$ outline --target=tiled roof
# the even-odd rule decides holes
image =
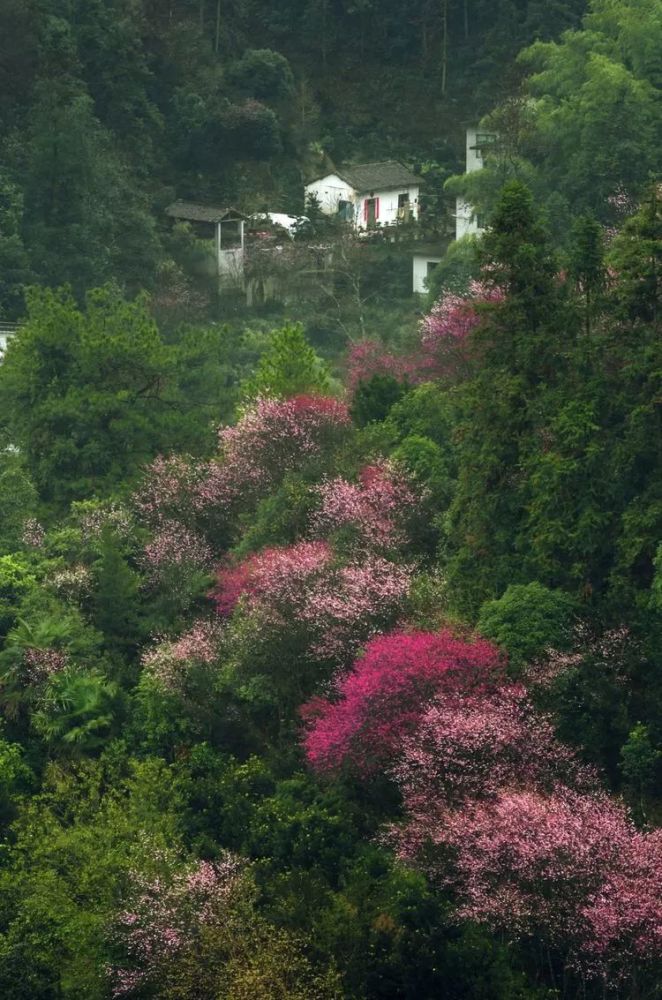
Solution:
[[[351,165],[340,169],[334,172],[359,192],[407,187],[413,185],[420,185],[420,178],[407,168],[397,161],[390,160]]]
[[[177,200],[166,208],[164,212],[174,218],[195,221],[215,223],[227,220],[242,219],[247,217],[233,208],[222,208],[214,206],[209,206]]]

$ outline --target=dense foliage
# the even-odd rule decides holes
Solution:
[[[657,170],[660,0],[412,2],[285,2],[8,0],[0,8],[0,317],[22,319],[0,363],[0,993],[6,1000],[198,1000],[601,999],[656,1000],[662,979],[662,675],[662,513],[660,269],[662,223]],[[358,238],[312,203],[293,238],[279,236],[251,260],[242,299],[203,280],[206,248],[189,227],[167,226],[163,210],[176,196],[258,210],[303,211],[303,179],[345,160],[403,158],[425,178],[422,224],[408,236],[445,235],[456,191],[490,218],[484,234],[453,244],[430,280],[427,306],[405,288],[396,240]],[[485,113],[496,138],[475,175],[444,181],[461,166],[462,127]]]

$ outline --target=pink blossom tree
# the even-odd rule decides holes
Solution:
[[[559,785],[550,793],[505,787],[492,797],[468,800],[459,809],[432,800],[424,811],[416,810],[401,827],[390,830],[399,858],[423,868],[436,882],[453,888],[459,898],[457,916],[478,921],[514,936],[532,935],[565,951],[584,972],[607,975],[611,963],[620,963],[610,971],[623,975],[628,956],[646,959],[659,954],[662,930],[661,840],[659,833],[644,835],[635,829],[625,808],[602,793],[581,793]]]
[[[219,456],[202,463],[186,456],[160,457],[147,469],[145,479],[133,499],[138,514],[155,534],[145,550],[146,563],[154,573],[165,567],[194,563],[206,568],[210,553],[209,544],[229,543],[231,521],[239,510],[245,511],[277,487],[286,473],[305,469],[320,477],[332,459],[333,452],[350,429],[351,424],[346,405],[331,397],[299,395],[286,400],[259,399],[246,408],[236,425],[221,428],[219,435]]]
[[[222,428],[219,435],[221,458],[215,476],[210,474],[198,489],[199,503],[229,503],[239,498],[244,505],[252,498],[264,495],[278,483],[286,472],[297,470],[326,461],[351,426],[346,404],[332,398],[319,396],[296,396],[286,400],[259,399],[246,409],[236,425]]]
[[[351,398],[361,382],[367,382],[375,376],[390,376],[399,382],[413,385],[425,379],[425,371],[421,370],[421,359],[413,355],[398,355],[384,349],[384,345],[377,340],[366,339],[353,344],[350,348],[347,359],[347,370],[346,383],[348,392]]]
[[[393,767],[393,773],[401,788],[410,815],[423,815],[431,811],[432,796],[440,805],[461,804],[465,799],[491,797],[504,787],[529,789],[552,790],[563,780],[579,790],[597,788],[597,777],[592,768],[581,764],[571,750],[557,740],[551,718],[541,715],[534,707],[522,685],[503,684],[466,691],[439,689],[422,715],[415,731],[402,741],[399,756]]]
[[[469,283],[468,294],[463,296],[447,292],[436,302],[431,311],[421,322],[420,329],[422,350],[428,361],[428,367],[441,376],[460,377],[468,371],[474,352],[471,335],[483,319],[484,306],[497,305],[505,299],[503,289],[490,282],[473,280]]]
[[[113,997],[130,997],[167,979],[169,967],[181,952],[190,947],[202,928],[222,921],[242,889],[242,864],[235,856],[228,855],[214,863],[203,861],[194,866],[174,867],[171,858],[162,853],[156,858],[161,871],[150,875],[137,871],[131,874],[131,888],[125,909],[118,914],[112,936],[125,953],[126,962],[107,968]]]
[[[407,542],[407,523],[415,514],[419,505],[419,498],[403,470],[392,462],[383,462],[361,468],[358,477],[358,483],[351,483],[342,477],[326,480],[316,490],[321,502],[312,519],[312,529],[315,534],[325,535],[342,530],[352,532],[358,547],[385,550],[401,547]]]
[[[151,859],[151,872],[133,871],[125,905],[109,929],[109,937],[120,959],[105,968],[112,998],[166,997],[187,1000],[206,998],[286,997],[291,1000],[338,1000],[343,994],[338,977],[332,969],[317,968],[307,959],[300,934],[295,936],[263,919],[255,904],[256,892],[248,871],[240,859],[228,854],[217,859],[184,865],[169,852],[162,851]]]
[[[161,689],[173,692],[180,692],[185,688],[187,677],[193,666],[212,666],[219,659],[222,636],[222,627],[219,621],[200,619],[178,638],[172,639],[160,638],[152,647],[143,653],[142,664],[145,674],[152,678]]]
[[[305,656],[325,660],[346,660],[370,637],[393,624],[408,593],[412,575],[412,567],[393,563],[376,555],[366,555],[361,562],[339,565],[328,543],[322,541],[298,542],[294,546],[266,549],[235,566],[221,569],[213,596],[220,614],[228,615],[239,603],[243,613],[251,616],[256,626],[256,638],[260,636],[271,643],[280,637],[292,644],[298,639]]]

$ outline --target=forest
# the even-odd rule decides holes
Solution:
[[[660,295],[662,244],[662,0],[294,0],[0,0],[0,331],[10,331],[0,362],[0,996],[5,1000],[651,1000],[662,997],[662,354]],[[421,179],[420,219],[396,230],[361,233],[304,196],[307,182],[346,164],[398,160]],[[247,244],[246,282],[227,288],[209,270],[210,245],[165,211],[176,200],[298,218],[294,232]],[[465,174],[465,129],[478,125],[494,136],[480,170]],[[440,248],[423,295],[411,292],[411,250],[421,245]],[[457,198],[486,220],[478,233],[453,240]]]

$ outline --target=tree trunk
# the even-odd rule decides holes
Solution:
[[[220,38],[221,14],[221,0],[217,0],[216,9],[216,18],[215,37],[214,52],[217,54],[219,50]]]

